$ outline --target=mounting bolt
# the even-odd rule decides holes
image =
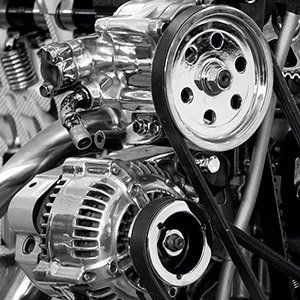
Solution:
[[[119,176],[120,170],[120,169],[117,165],[113,164],[111,167],[111,172],[112,174],[117,176],[118,174]]]
[[[210,157],[202,157],[199,159],[194,160],[204,174],[209,172],[213,174],[219,171],[220,167],[220,161],[217,156],[212,156]]]
[[[95,274],[89,272],[85,272],[87,273],[84,273],[83,278],[83,280],[88,282],[94,280],[96,276],[95,275]]]
[[[169,250],[173,252],[178,251],[183,249],[185,245],[185,241],[184,238],[183,238],[177,234],[171,234],[171,235],[167,237],[165,243],[165,247]]]
[[[130,190],[130,193],[131,197],[135,197],[139,194],[141,190],[141,186],[138,184],[133,184]]]

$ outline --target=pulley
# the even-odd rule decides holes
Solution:
[[[219,5],[202,8],[196,7],[185,11],[172,21],[159,42],[168,50],[168,55],[161,58],[157,52],[154,59],[158,59],[163,70],[165,86],[163,98],[167,102],[169,111],[180,133],[188,140],[202,149],[214,151],[225,151],[236,147],[243,143],[257,130],[265,115],[271,99],[273,82],[273,68],[270,50],[260,30],[253,20],[244,13],[232,7]],[[156,76],[154,71],[152,77]]]
[[[177,294],[172,290],[190,285],[200,278],[204,273],[208,266],[212,255],[211,246],[212,233],[210,224],[204,212],[196,203],[182,199],[176,199],[168,197],[164,197],[150,202],[142,209],[135,219],[131,233],[130,244],[130,254],[132,258],[134,266],[139,276],[153,299],[161,299],[161,295],[164,294],[172,297]]]

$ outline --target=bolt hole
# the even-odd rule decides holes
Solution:
[[[30,184],[29,187],[30,188],[34,187],[35,185],[36,187],[37,182],[34,182]]]
[[[236,94],[232,96],[231,101],[231,107],[235,110],[236,110],[240,108],[242,103],[242,99],[240,95]]]
[[[177,274],[176,277],[179,281],[182,277],[182,274]]]
[[[118,269],[117,265],[115,261],[112,261],[109,266],[109,270],[112,274],[116,274],[118,270]]]
[[[34,237],[30,236],[28,236],[23,245],[23,253],[27,255],[28,255],[34,250],[35,246],[35,241]]]
[[[204,115],[203,120],[204,118],[204,123],[208,125],[212,125],[215,122],[216,118],[216,113],[212,110],[207,110]]]
[[[212,47],[216,49],[217,50],[221,49],[223,45],[224,41],[223,36],[221,33],[217,32],[215,33],[211,36],[211,40],[210,40]]]
[[[235,62],[235,66],[236,70],[240,73],[243,73],[245,71],[247,63],[246,59],[242,56],[241,56],[237,58]]]
[[[183,89],[181,93],[181,98],[183,102],[187,104],[192,102],[194,97],[192,90],[189,88],[187,87]]]
[[[192,65],[196,63],[198,59],[198,55],[199,56],[197,47],[194,45],[192,45],[186,50],[185,55],[185,59],[188,64]]]

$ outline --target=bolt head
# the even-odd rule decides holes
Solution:
[[[168,236],[165,242],[165,247],[169,250],[173,252],[175,252],[183,249],[185,245],[185,241],[184,238],[183,238],[177,234],[170,234],[172,235]]]
[[[208,166],[207,167],[211,174],[212,172],[212,174],[218,172],[220,168],[220,161],[217,156],[213,156],[209,158]]]

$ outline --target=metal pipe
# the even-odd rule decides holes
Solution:
[[[89,97],[87,93],[80,88],[78,88],[73,92],[65,97],[61,103],[60,116],[61,122],[63,126],[67,129],[70,135],[75,146],[80,150],[84,150],[90,147],[92,143],[92,139],[90,134],[85,127],[77,110],[78,108],[87,109],[91,109],[92,102]]]
[[[277,100],[277,98],[274,93],[267,113],[258,133],[252,155],[247,183],[243,197],[235,221],[235,225],[242,230],[246,230],[253,212],[256,202],[257,197],[264,168],[265,159],[267,154],[268,148],[273,122]],[[299,15],[289,12],[287,12],[277,45],[276,54],[276,59],[281,69],[282,69],[285,63],[293,37],[299,21]],[[235,267],[229,257],[224,263],[221,270],[216,299],[219,300],[224,300],[229,299],[230,295],[231,285],[233,277],[235,271]]]
[[[11,199],[18,191],[38,173],[48,170],[56,164],[67,157],[79,152],[74,146],[67,130],[61,124],[59,120],[51,125],[37,135],[18,151],[0,170],[0,217],[2,217],[6,212]],[[118,119],[112,109],[99,109],[86,112],[81,114],[82,119],[86,127],[92,134],[99,130],[114,129],[117,125]]]

